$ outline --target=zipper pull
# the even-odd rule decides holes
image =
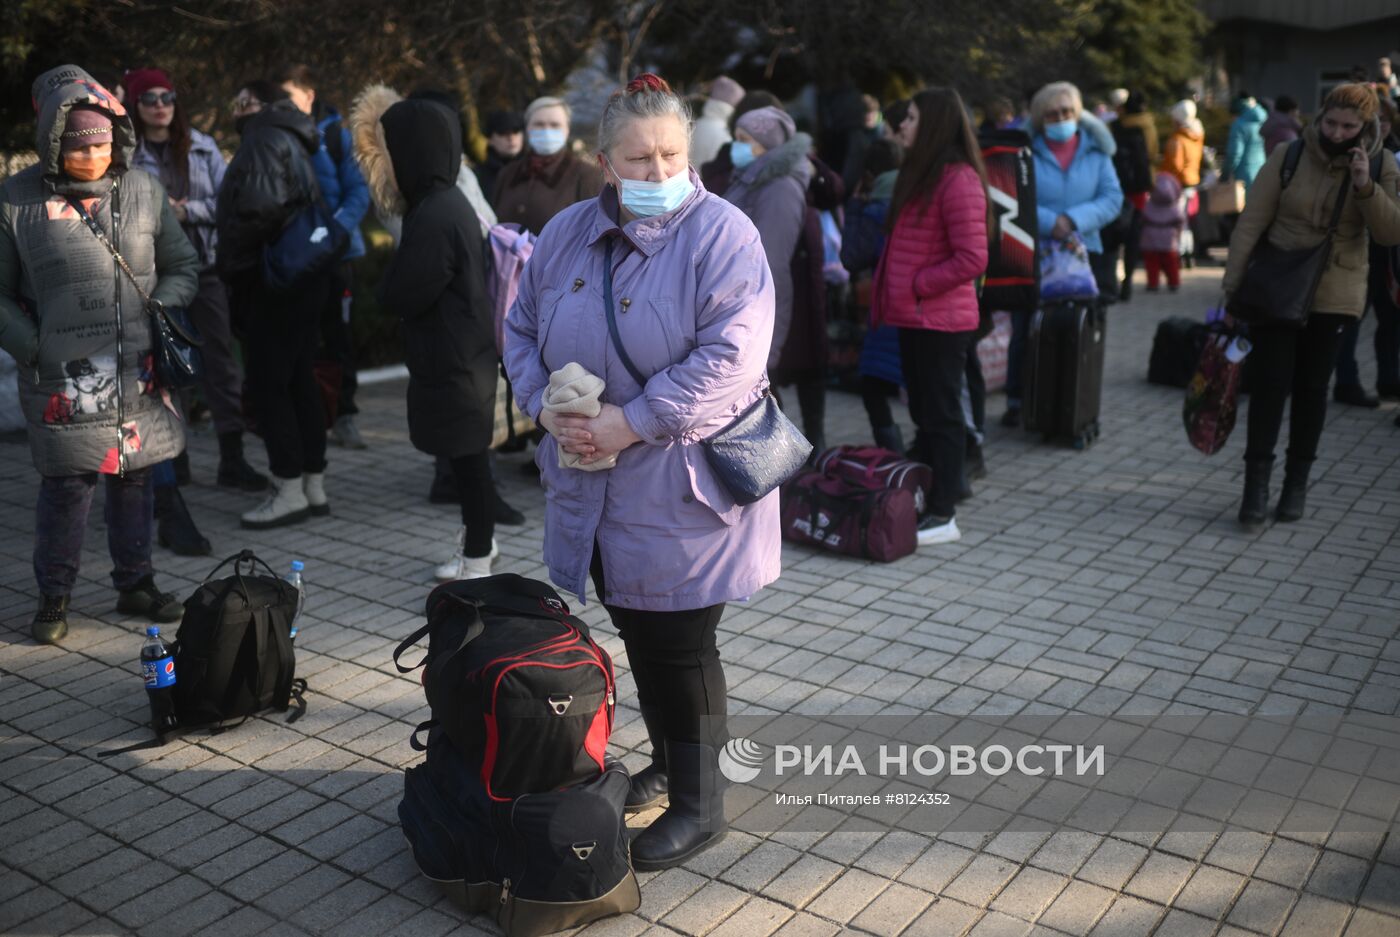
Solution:
[[[507,905],[510,893],[511,882],[509,878],[504,878],[502,884],[502,889],[500,899],[500,905]]]

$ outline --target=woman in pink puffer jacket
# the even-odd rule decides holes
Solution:
[[[987,266],[989,221],[986,175],[978,145],[961,98],[954,89],[928,89],[915,95],[898,133],[907,152],[894,189],[887,222],[890,233],[876,277],[872,301],[873,323],[897,326],[911,413],[917,432],[912,454],[933,468],[934,486],[926,511],[919,519],[919,544],[953,542],[961,537],[953,515],[963,476],[965,431],[960,399],[966,355],[978,324],[977,281]]]

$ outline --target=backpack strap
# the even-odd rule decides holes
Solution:
[[[418,724],[410,736],[410,747],[416,751],[426,751],[428,746],[425,742],[420,742],[418,738],[418,734],[426,730],[430,730],[438,726],[438,720],[430,718],[430,719]]]
[[[1299,138],[1290,142],[1280,171],[1281,189],[1287,188],[1296,172],[1304,150],[1304,141]]]

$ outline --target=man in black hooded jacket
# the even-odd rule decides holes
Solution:
[[[242,526],[253,529],[273,528],[330,512],[324,488],[326,437],[324,406],[313,368],[320,308],[328,287],[329,271],[307,278],[293,291],[274,291],[262,280],[262,256],[296,214],[320,196],[310,159],[321,143],[314,121],[295,107],[278,88],[259,109],[238,119],[241,144],[225,175],[217,202],[218,273],[229,284],[233,318],[243,328],[248,388],[267,450],[274,489],[264,503],[242,515]]]

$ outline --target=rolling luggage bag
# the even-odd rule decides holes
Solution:
[[[1076,449],[1084,449],[1099,436],[1099,415],[1105,354],[1105,311],[1101,302],[1076,300],[1047,305],[1034,313],[1031,321],[1026,358],[1024,421],[1027,430],[1042,433],[1047,440],[1056,439],[1067,441]]]

